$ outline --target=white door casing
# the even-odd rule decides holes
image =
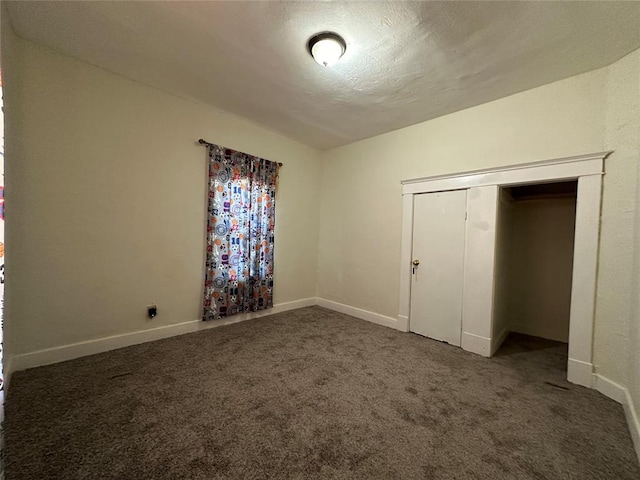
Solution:
[[[499,187],[570,180],[578,180],[569,341],[568,381],[592,388],[593,375],[592,350],[595,308],[597,268],[603,171],[605,158],[612,152],[600,152],[590,154],[467,172],[429,177],[403,181],[403,199],[400,282],[398,324],[399,330],[408,331],[411,318],[411,267],[412,255],[414,197],[419,194],[452,190],[469,189],[467,205],[470,225],[472,215],[479,219],[479,229],[486,228],[489,233],[481,237],[485,245],[491,238],[491,218],[494,223],[493,240],[495,244],[495,221],[497,217],[497,194]],[[482,248],[468,244],[474,236],[468,229],[464,274],[462,325],[462,349],[486,356],[492,355],[493,290],[495,251],[490,257],[470,254],[470,251],[482,252]],[[478,289],[479,274],[485,284]],[[484,193],[476,198],[471,190]],[[494,187],[482,191],[479,187]],[[493,191],[496,199],[493,203]],[[481,224],[488,219],[488,224]]]
[[[495,185],[487,185],[470,188],[467,197],[467,211],[468,217],[466,235],[464,282],[462,348],[469,351],[485,356],[489,356],[493,353],[492,348],[492,335],[494,303],[495,255],[495,250],[497,235],[497,219],[499,192],[499,187]]]
[[[414,202],[412,279],[411,290],[411,316],[410,331],[460,347],[462,322],[462,300],[467,193],[466,189],[417,195]],[[420,262],[416,267],[414,262]]]

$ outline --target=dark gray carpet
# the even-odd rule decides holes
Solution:
[[[7,403],[6,439],[7,480],[144,479],[292,478],[465,479],[640,479],[640,471],[621,406],[596,392],[565,382],[566,349],[564,345],[515,336],[494,359],[486,359],[441,343],[372,324],[317,307],[313,307],[17,373],[12,380]]]

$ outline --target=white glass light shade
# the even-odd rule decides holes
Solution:
[[[336,34],[327,32],[314,36],[309,42],[309,51],[317,63],[326,67],[335,64],[342,56],[345,52],[346,48],[346,44],[342,38]]]

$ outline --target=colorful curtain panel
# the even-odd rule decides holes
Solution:
[[[244,312],[251,312],[273,307],[273,275],[276,179],[278,174],[278,164],[273,162],[212,144],[209,148],[209,186],[206,267],[203,320],[212,320]]]

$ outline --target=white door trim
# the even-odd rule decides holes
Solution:
[[[576,179],[581,176],[586,175],[602,174],[603,160],[613,152],[609,151],[583,155],[532,162],[493,168],[419,178],[401,181],[403,188],[403,194],[425,193],[442,190],[452,190],[487,185],[502,185],[545,182],[545,180],[554,181],[565,179]]]
[[[581,385],[592,387],[592,350],[595,307],[602,185],[601,177],[604,173],[604,160],[611,152],[609,151],[489,169],[414,179],[403,181],[402,226],[398,329],[409,332],[412,239],[413,231],[413,194],[487,186],[502,186],[550,182],[565,180],[578,180],[576,223],[570,322],[568,380]],[[491,338],[485,338],[490,346],[480,345],[471,350],[481,354],[490,350]],[[465,327],[463,318],[463,332]]]

